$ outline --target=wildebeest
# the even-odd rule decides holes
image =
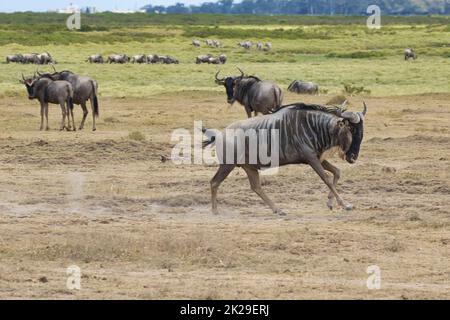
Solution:
[[[222,47],[222,43],[220,41],[216,40],[212,40],[212,46],[213,46],[217,48],[221,48]]]
[[[22,74],[23,81],[21,81],[26,87],[29,99],[36,99],[40,102],[41,108],[41,121],[40,130],[44,130],[44,115],[46,122],[45,130],[49,130],[48,119],[48,103],[59,104],[61,108],[62,116],[60,130],[66,129],[70,131],[71,130],[70,115],[72,115],[72,123],[75,130],[75,126],[73,118],[73,92],[72,85],[66,81],[54,81],[49,78],[37,78],[35,77],[26,79]],[[66,127],[66,115],[68,120],[68,124]]]
[[[270,51],[272,48],[272,44],[270,42],[266,42],[264,46],[264,49],[262,50],[266,51]]]
[[[55,64],[57,63],[56,60],[54,60],[50,53],[46,52],[42,53],[37,55],[37,64],[45,65],[50,64]]]
[[[147,63],[152,64],[154,64],[160,62],[159,56],[155,54],[151,54],[147,56]]]
[[[159,56],[161,62],[165,64],[179,64],[179,61],[175,58],[171,56]]]
[[[276,112],[265,116],[236,122],[227,127],[235,132],[239,130],[246,132],[252,131],[256,133],[259,145],[266,145],[268,150],[275,147],[278,152],[278,166],[293,164],[309,164],[330,189],[327,205],[332,210],[335,197],[340,206],[347,210],[351,210],[354,206],[344,202],[336,190],[336,186],[340,176],[340,170],[327,161],[337,151],[341,157],[351,164],[355,163],[358,157],[363,136],[365,116],[368,108],[364,102],[363,112],[348,112],[338,107],[334,108],[299,103],[283,107]],[[284,214],[269,198],[262,189],[258,170],[271,165],[264,163],[259,156],[255,162],[249,161],[252,151],[248,142],[240,149],[233,139],[227,139],[227,135],[223,133],[221,146],[224,150],[217,150],[220,166],[211,183],[212,211],[217,215],[217,192],[220,185],[235,167],[242,167],[247,174],[251,187],[276,214]],[[274,129],[279,133],[278,140],[273,141],[271,137],[260,135],[260,131]],[[209,140],[204,142],[203,147],[211,145],[216,141],[213,135]],[[226,152],[234,152],[235,157],[226,157]],[[325,171],[333,173],[333,180],[330,180]]]
[[[40,60],[39,59],[38,54],[34,53],[30,53],[32,54],[23,54],[23,56],[22,63],[27,64],[38,64]]]
[[[207,46],[213,46],[214,45],[213,40],[209,39],[206,39],[205,42]]]
[[[213,57],[212,56],[211,54],[208,54],[204,55],[200,55],[196,57],[196,64],[207,63],[209,63],[209,59]]]
[[[86,62],[93,63],[97,63],[102,64],[104,63],[104,59],[102,55],[98,54],[94,54],[96,55],[91,55],[86,61]]]
[[[225,64],[227,60],[227,56],[224,54],[219,55],[221,56],[215,57],[209,57],[207,63],[212,64]]]
[[[21,54],[13,54],[15,55],[10,55],[6,56],[6,63],[12,63],[10,62],[17,63],[22,63],[23,61],[23,55]]]
[[[262,51],[263,49],[263,44],[261,42],[257,42],[256,47],[258,48],[256,49]]]
[[[245,76],[242,70],[239,69],[242,75],[233,77],[218,78],[219,70],[215,77],[216,84],[223,85],[226,89],[227,99],[228,103],[232,104],[237,101],[245,107],[248,118],[252,117],[252,113],[254,110],[256,116],[259,112],[263,114],[268,114],[281,107],[283,98],[282,90],[275,84],[269,81],[263,81],[256,77],[252,76]]]
[[[413,49],[409,48],[406,48],[404,52],[404,56],[405,60],[407,60],[411,59],[415,60],[417,59],[417,55]]]
[[[201,45],[200,41],[198,40],[193,40],[192,43],[192,45],[196,47],[200,47]]]
[[[69,82],[72,86],[74,94],[73,95],[73,103],[81,106],[83,110],[83,118],[80,125],[79,130],[81,130],[84,128],[84,124],[88,114],[88,110],[86,104],[87,101],[90,100],[93,116],[93,131],[97,130],[96,129],[96,119],[99,115],[99,107],[97,93],[98,89],[98,85],[96,81],[90,77],[77,75],[70,71],[65,71],[57,72],[56,71],[52,74],[38,74],[42,78],[49,78],[55,81],[58,80],[64,80]]]
[[[308,94],[315,95],[319,94],[319,86],[316,84],[312,82],[307,82],[300,80],[295,80],[289,85],[288,89],[289,91],[294,92],[300,94]]]
[[[147,60],[147,56],[143,54],[139,55],[136,55],[131,58],[131,62],[134,64],[135,63],[141,64],[149,62]]]
[[[130,57],[129,57],[125,54],[114,54],[108,56],[107,63],[113,64],[112,63],[124,64],[130,61]]]
[[[242,41],[238,43],[238,46],[242,47],[248,50],[250,50],[252,46],[253,45],[251,41]]]

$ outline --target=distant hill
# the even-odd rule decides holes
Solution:
[[[206,2],[200,5],[194,6],[187,6],[181,3],[169,6],[157,6],[147,5],[142,8],[148,12],[157,13],[173,13],[177,14],[198,13],[233,14],[251,14],[272,15],[286,14],[293,15],[297,14],[306,15],[357,15],[366,14],[367,7],[373,4],[377,5],[381,8],[382,14],[391,15],[414,15],[437,14],[450,14],[450,0],[346,0],[244,0],[235,4],[233,0],[221,0],[217,2]]]

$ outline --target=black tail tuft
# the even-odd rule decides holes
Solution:
[[[94,115],[97,117],[99,117],[99,108],[97,95],[95,95],[94,98],[93,102],[94,104]]]

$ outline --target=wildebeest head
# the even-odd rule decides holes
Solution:
[[[241,69],[237,68],[241,73],[241,75],[236,77],[227,77],[219,79],[218,76],[220,72],[220,71],[217,72],[215,76],[216,80],[215,81],[218,85],[222,85],[226,88],[227,100],[228,103],[233,104],[236,100],[234,93],[236,84],[244,78],[244,73]]]
[[[25,78],[25,77],[22,73],[22,79],[24,79],[19,82],[23,84],[24,84],[26,88],[28,93],[28,97],[30,100],[35,99],[35,92],[34,87],[37,80],[36,74],[32,77]]]
[[[339,143],[342,149],[345,153],[345,160],[351,164],[355,163],[358,158],[361,144],[363,138],[364,124],[365,116],[367,112],[367,106],[364,102],[364,108],[362,112],[343,112],[338,115],[344,119],[339,122],[339,126],[338,137]]]

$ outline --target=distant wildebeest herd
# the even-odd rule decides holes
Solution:
[[[53,59],[53,57],[47,52],[45,52],[40,54],[34,53],[20,54],[8,55],[6,58],[6,63],[12,63],[33,64],[43,65],[52,64],[57,64],[57,61]]]

